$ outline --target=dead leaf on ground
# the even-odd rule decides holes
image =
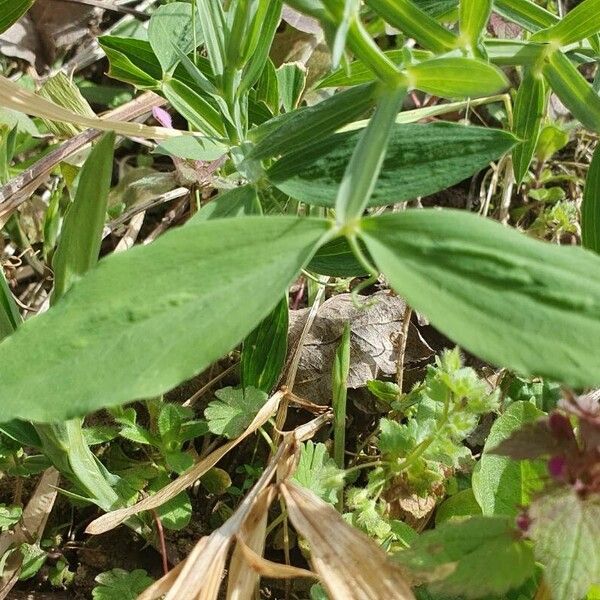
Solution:
[[[368,299],[376,301],[369,307],[356,307],[350,294],[340,294],[326,301],[321,307],[305,341],[293,392],[318,404],[330,404],[332,395],[331,372],[334,354],[340,342],[344,324],[349,321],[351,325],[351,347],[348,386],[353,389],[364,387],[369,380],[392,376],[396,373],[396,363],[398,358],[399,340],[406,304],[401,298],[382,291],[374,294]],[[405,357],[405,365],[423,360],[432,355],[433,351],[423,339],[415,326],[411,323]],[[290,348],[294,350],[309,309],[290,312]]]

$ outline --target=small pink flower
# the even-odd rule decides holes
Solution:
[[[522,532],[526,533],[530,527],[532,522],[530,516],[525,512],[521,512],[516,519],[516,525]]]
[[[565,477],[567,464],[566,459],[562,456],[557,455],[550,458],[548,462],[548,470],[552,478],[557,481],[563,481]]]
[[[160,107],[155,107],[151,110],[154,117],[163,127],[171,129],[173,128],[173,124],[171,115],[167,111]]]
[[[549,422],[550,428],[555,437],[559,439],[573,439],[573,429],[569,419],[565,416],[557,412],[552,412],[549,418]]]

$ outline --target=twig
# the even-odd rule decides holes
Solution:
[[[165,539],[163,526],[159,516],[156,510],[152,510],[151,512],[155,521],[157,532],[159,539],[160,550],[162,561],[163,570],[165,575],[169,573],[169,567],[167,553],[166,543]]]

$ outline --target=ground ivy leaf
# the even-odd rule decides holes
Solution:
[[[592,585],[600,583],[600,496],[596,494],[583,499],[571,488],[562,488],[540,497],[531,505],[530,514],[532,522],[529,534],[535,543],[535,557],[546,567],[545,578],[551,590],[553,600],[570,600],[583,597]]]
[[[431,585],[432,590],[443,590],[445,595],[459,595],[469,598],[490,595],[503,595],[522,584],[534,573],[535,563],[532,549],[527,543],[521,540],[510,519],[499,517],[474,517],[461,522],[446,522],[420,536],[411,546],[409,550],[398,553],[396,557],[399,561],[418,572],[438,573],[441,580]]]
[[[214,392],[218,399],[210,403],[204,413],[210,431],[215,434],[224,436],[230,439],[238,437],[247,428],[268,399],[268,394],[251,386],[244,389],[228,387]]]
[[[485,516],[502,514],[514,516],[519,512],[520,507],[529,505],[533,494],[543,488],[548,475],[545,461],[516,460],[503,456],[499,456],[493,453],[494,448],[522,426],[535,420],[543,414],[531,402],[515,402],[496,420],[487,439],[481,459],[478,463],[473,476],[473,492]]]
[[[94,588],[92,592],[92,596],[93,600],[136,600],[139,594],[147,588],[153,583],[153,579],[148,576],[145,570],[141,569],[137,569],[131,572],[116,568],[100,574],[94,579],[99,585]]]
[[[338,493],[344,485],[344,472],[337,467],[335,462],[329,455],[325,444],[309,441],[302,446],[299,462],[293,479],[301,485],[309,489],[326,502],[333,504],[337,501]]]
[[[244,217],[202,222],[173,230],[149,246],[139,246],[104,259],[86,275],[49,311],[26,322],[0,344],[0,398],[2,403],[1,422],[19,418],[40,422],[58,422],[105,407],[159,395],[200,372],[232,349],[272,310],[298,272],[310,259],[329,226],[328,221],[291,217]],[[36,368],[23,373],[22,356],[26,356]]]
[[[4,504],[0,504],[0,531],[4,531],[8,529],[19,522],[22,515],[22,511],[21,507],[17,506],[8,506]]]

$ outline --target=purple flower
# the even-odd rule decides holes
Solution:
[[[155,107],[151,110],[154,117],[163,127],[171,129],[173,128],[173,125],[171,115],[167,111],[159,107]]]
[[[516,519],[516,524],[519,529],[520,530],[525,533],[529,530],[532,522],[531,517],[525,512],[521,512]]]
[[[552,478],[557,481],[561,481],[565,479],[567,463],[566,465],[566,459],[562,456],[557,455],[550,458],[548,462],[548,470]]]

